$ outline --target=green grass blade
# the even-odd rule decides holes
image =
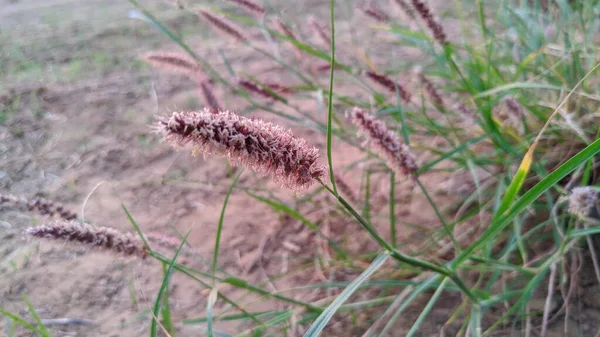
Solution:
[[[207,301],[207,334],[209,337],[213,337],[214,336],[213,331],[213,312],[214,306],[216,303],[218,296],[218,289],[216,286],[212,288]]]
[[[429,315],[434,305],[437,301],[442,293],[445,289],[449,281],[448,277],[444,279],[439,286],[417,319],[405,337],[413,337],[418,331],[418,330],[425,320]]]
[[[330,79],[328,96],[327,141],[327,156],[329,168],[330,179],[333,190],[336,196],[338,195],[334,174],[332,155],[332,135],[333,97],[333,91],[335,67],[335,19],[334,14],[335,4],[335,0],[330,0],[330,7],[331,47],[331,60]]]
[[[304,335],[304,337],[314,337],[319,336],[328,323],[339,308],[364,282],[384,264],[390,255],[390,252],[386,251],[378,256],[371,264],[368,268],[363,271],[358,277],[347,286],[325,310],[321,314],[313,323]]]
[[[242,170],[235,178],[233,182],[229,188],[224,201],[219,220],[216,234],[214,250],[213,252],[212,271],[213,277],[216,273],[217,265],[219,250],[221,236],[224,220],[226,208],[231,194],[235,185],[243,172]]]
[[[51,337],[51,335],[37,313],[35,309],[28,299],[24,294],[22,298],[26,305],[28,309],[28,310],[36,322],[39,329],[40,336],[41,335],[45,337]]]
[[[155,302],[153,310],[153,317],[151,325],[151,329],[150,333],[151,337],[156,337],[157,329],[157,322],[161,307],[161,300],[163,295],[166,291],[168,286],[173,269],[175,262],[189,235],[191,232],[190,230],[185,236],[182,241],[170,262],[164,277]]]
[[[135,230],[138,234],[142,241],[145,247],[150,251],[151,251],[150,246],[148,242],[142,232],[141,229],[138,224],[134,219],[126,207],[124,203],[122,203],[121,206],[125,213],[128,219],[133,226]]]
[[[2,315],[18,324],[34,333],[38,334],[42,334],[40,330],[26,321],[24,319],[17,315],[3,310],[0,310],[0,315]]]
[[[169,333],[170,337],[175,337],[176,334],[174,326],[170,309],[169,296],[169,291],[168,286],[165,290],[165,293],[163,297],[163,303],[161,313],[163,320],[163,326],[168,333]],[[166,276],[167,269],[165,263],[162,264],[163,272],[163,277]]]

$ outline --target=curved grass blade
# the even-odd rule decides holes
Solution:
[[[34,326],[29,323],[19,316],[15,314],[2,310],[0,310],[0,315],[2,315],[25,328],[30,331],[37,334],[42,334],[41,331]]]
[[[374,273],[383,265],[390,256],[390,252],[386,251],[381,254],[372,262],[370,266],[366,269],[341,292],[336,298],[318,317],[304,335],[304,337],[312,337],[319,336],[327,324],[343,303]]]
[[[41,336],[46,337],[51,337],[51,335],[37,313],[27,297],[24,294],[22,298],[25,303],[30,313],[36,322],[39,329],[39,332]]]
[[[428,316],[430,314],[431,310],[439,298],[439,297],[445,289],[449,281],[449,278],[444,278],[444,279],[439,286],[423,310],[405,337],[411,337],[415,335],[420,327]]]
[[[156,337],[157,327],[157,321],[161,306],[161,300],[163,295],[166,291],[168,286],[175,262],[185,243],[191,231],[189,231],[183,239],[174,256],[169,263],[169,265],[165,273],[165,275],[156,299],[153,310],[153,317],[151,325],[151,329],[150,333],[151,337]]]
[[[235,178],[228,191],[226,195],[220,215],[219,221],[217,229],[214,249],[213,254],[212,268],[212,272],[213,276],[215,276],[219,251],[220,241],[224,220],[225,213],[228,202],[231,194],[235,185],[243,172],[242,170]]]

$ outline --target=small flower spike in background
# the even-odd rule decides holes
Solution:
[[[414,176],[418,168],[415,157],[412,153],[407,145],[402,142],[394,132],[388,129],[383,122],[375,120],[372,115],[359,108],[354,108],[350,114],[353,122],[359,129],[361,134],[363,134],[381,156],[386,160],[389,167],[397,173]]]
[[[386,75],[377,73],[372,71],[367,71],[366,76],[391,92],[395,94],[397,89],[400,97],[406,104],[410,104],[412,101],[412,97],[411,95],[402,84],[394,81]]]
[[[308,24],[319,39],[323,45],[328,46],[326,47],[331,47],[331,43],[329,34],[328,33],[328,28],[326,28],[324,24],[320,23],[314,16],[309,16],[307,20],[308,20]]]
[[[264,16],[265,12],[266,12],[265,7],[255,2],[248,0],[228,0],[228,1],[241,7],[245,9],[250,13],[260,17]]]
[[[28,228],[25,232],[26,235],[39,238],[58,240],[89,245],[89,246],[126,255],[142,257],[146,257],[148,253],[140,238],[132,233],[122,233],[112,228],[95,226],[87,224],[82,224],[75,221],[56,221],[45,225]]]
[[[415,13],[413,8],[407,3],[403,0],[391,0],[395,5],[411,19],[414,20],[415,18]]]
[[[448,44],[447,37],[443,27],[434,17],[431,10],[427,4],[421,0],[410,0],[413,6],[419,14],[428,27],[432,33],[433,37],[439,44],[443,46]]]
[[[270,123],[259,120],[253,120],[228,111],[221,111],[213,113],[206,109],[202,111],[176,112],[169,117],[159,118],[156,127],[157,131],[162,134],[165,140],[177,148],[190,143],[195,151],[227,158],[234,164],[250,167],[255,171],[271,175],[275,181],[281,183],[286,187],[297,191],[305,189],[322,177],[325,171],[317,162],[319,157],[318,149],[309,146],[305,140],[294,136],[291,131]]]
[[[378,8],[369,3],[361,7],[360,8],[365,15],[368,16],[381,23],[384,23],[389,21],[390,17]]]
[[[199,73],[200,69],[199,65],[192,59],[185,54],[172,52],[148,52],[142,56],[142,59],[148,63],[158,68],[161,68],[169,71],[187,74],[191,76],[195,76]]]
[[[19,198],[12,195],[0,194],[0,207],[4,206],[16,208],[21,210],[36,211],[43,215],[52,216],[56,214],[65,220],[72,220],[77,218],[77,214],[66,209],[61,205],[50,200],[38,197],[30,199]]]
[[[445,108],[445,103],[443,97],[440,93],[436,87],[422,72],[418,71],[418,74],[421,82],[432,103],[439,109],[444,110]]]
[[[234,25],[223,18],[216,15],[206,10],[200,9],[202,10],[198,10],[198,14],[208,21],[212,25],[219,30],[228,35],[232,37],[238,41],[243,42],[247,40],[246,36],[237,28],[233,26]]]

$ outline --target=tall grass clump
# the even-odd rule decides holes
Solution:
[[[233,0],[250,15],[238,15],[216,8],[201,8],[199,12],[209,26],[239,41],[238,47],[257,54],[280,69],[282,77],[298,83],[283,98],[277,88],[253,79],[262,74],[247,74],[244,66],[205,59],[201,45],[192,48],[134,0],[137,11],[189,55],[169,63],[157,56],[144,58],[160,68],[185,71],[196,67],[224,91],[218,100],[257,114],[252,119],[227,110],[227,104],[202,111],[178,112],[158,120],[154,127],[171,146],[190,145],[196,152],[219,156],[273,178],[278,183],[295,192],[293,201],[275,196],[280,192],[257,177],[254,188],[237,189],[234,182],[229,190],[217,229],[226,226],[225,209],[230,193],[243,193],[306,226],[327,248],[313,251],[296,250],[312,257],[308,265],[326,273],[323,282],[275,292],[218,270],[219,238],[217,234],[211,272],[189,268],[145,246],[149,256],[211,290],[205,311],[189,312],[181,324],[202,325],[211,337],[223,321],[237,321],[237,335],[316,335],[415,336],[424,334],[468,336],[546,335],[551,329],[570,332],[574,324],[566,314],[576,302],[574,274],[588,252],[595,267],[598,263],[592,238],[600,233],[597,186],[599,173],[596,160],[600,147],[597,109],[600,105],[597,41],[599,3],[595,1],[454,1],[443,12],[425,0],[390,1],[389,6],[398,6],[410,21],[396,19],[384,8],[368,6],[356,8],[358,21],[370,16],[370,25],[347,22],[335,13],[347,4],[331,1],[328,16],[295,18],[299,29],[293,32],[277,8]],[[269,311],[247,311],[243,298],[233,298],[217,284],[226,284],[274,303]],[[282,123],[314,132],[308,141],[291,133]],[[427,222],[417,223],[421,217],[408,217],[407,203],[417,203],[412,212],[430,215]],[[340,165],[341,156],[353,151],[359,154],[352,164]],[[320,288],[319,299],[302,296],[301,289]],[[403,48],[419,52],[415,58],[394,57]],[[386,189],[379,199],[373,198],[374,182]],[[324,144],[321,159],[311,141]],[[335,271],[349,270],[347,278],[337,279]],[[332,223],[345,229],[340,232],[328,231]],[[160,315],[161,293],[156,301],[155,314]],[[311,73],[316,64],[327,72]],[[348,241],[365,242],[358,249]],[[144,233],[130,216],[142,239]],[[299,104],[313,98],[313,104]]]

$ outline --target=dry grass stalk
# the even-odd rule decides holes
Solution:
[[[407,145],[403,143],[395,133],[387,128],[383,122],[375,120],[373,116],[359,108],[354,108],[351,112],[352,121],[358,127],[360,131],[373,146],[378,153],[385,159],[389,167],[398,173],[408,175],[414,176],[418,168],[415,157],[412,153]]]
[[[220,105],[212,89],[212,85],[210,80],[205,79],[200,81],[199,85],[202,97],[206,105],[214,112],[221,110]]]
[[[420,80],[432,102],[438,109],[445,109],[445,105],[444,100],[442,96],[436,87],[423,73],[419,73]]]
[[[24,233],[30,236],[49,239],[60,240],[85,244],[94,247],[126,255],[135,255],[141,257],[147,256],[148,252],[139,237],[130,233],[122,233],[112,228],[95,226],[87,224],[81,224],[75,221],[56,221],[45,225],[28,228]]]
[[[376,20],[376,21],[384,23],[389,21],[389,16],[379,9],[370,4],[369,4],[362,7],[361,8],[362,12],[366,15]]]
[[[190,142],[195,151],[227,158],[235,165],[247,166],[256,171],[271,175],[274,180],[293,190],[303,190],[323,176],[325,171],[323,167],[318,164],[318,149],[308,146],[306,140],[294,136],[292,132],[274,124],[258,120],[249,119],[228,111],[220,111],[216,115],[205,109],[204,111],[176,112],[169,117],[159,118],[156,127],[158,132],[162,134],[165,140],[178,148]]]
[[[7,206],[29,211],[36,211],[43,215],[53,216],[55,213],[61,218],[65,220],[72,220],[77,218],[77,214],[66,209],[61,205],[50,200],[36,197],[28,200],[29,199],[20,198],[12,195],[0,194],[0,206]]]
[[[407,3],[403,0],[392,0],[393,3],[403,12],[411,19],[414,20],[415,18],[415,13],[413,8]]]
[[[214,14],[206,10],[200,9],[202,10],[198,10],[198,14],[206,19],[212,25],[226,34],[241,42],[248,40],[245,35],[237,28],[236,28],[229,22],[225,19]]]
[[[229,1],[240,6],[244,8],[249,12],[258,16],[263,16],[266,12],[264,7],[261,5],[252,1],[248,0],[227,0]]]
[[[325,26],[317,20],[314,16],[310,16],[308,19],[308,24],[320,40],[322,44],[326,46],[331,47],[331,44],[330,37]]]
[[[143,60],[156,67],[171,71],[192,75],[197,75],[200,70],[199,64],[185,54],[173,52],[150,52],[142,56]]]
[[[401,83],[395,82],[390,78],[388,76],[371,71],[367,71],[366,76],[383,87],[387,89],[391,92],[396,94],[396,87],[400,96],[400,97],[406,104],[410,104],[412,101],[412,96]]]
[[[443,46],[449,43],[443,27],[434,17],[431,10],[428,5],[421,0],[410,0],[413,6],[419,14],[428,27],[432,33],[434,38],[439,44]]]

